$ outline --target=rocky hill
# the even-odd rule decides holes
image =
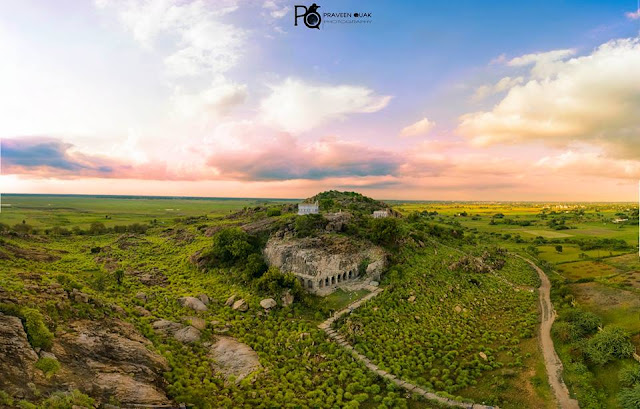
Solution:
[[[330,190],[318,194],[304,200],[304,203],[313,203],[318,202],[320,206],[321,211],[326,212],[348,211],[354,213],[370,214],[376,210],[390,209],[390,206],[383,202],[368,197],[356,192],[343,192],[334,190]]]

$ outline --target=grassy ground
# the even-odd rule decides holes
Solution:
[[[0,216],[0,222],[11,225],[24,221],[36,228],[60,226],[67,227],[79,226],[83,228],[96,221],[104,223],[107,227],[119,224],[146,223],[156,218],[161,224],[171,224],[175,218],[206,215],[212,217],[223,216],[247,206],[254,206],[267,203],[298,202],[290,200],[246,199],[229,199],[223,198],[201,199],[169,198],[132,198],[110,197],[76,196],[22,195],[6,195],[2,195],[2,206]]]
[[[85,229],[96,220],[108,226],[156,222],[147,233],[132,240],[113,233],[99,235],[47,237],[38,242],[8,237],[4,243],[35,250],[25,258],[13,257],[0,263],[0,286],[33,305],[41,301],[35,287],[45,288],[51,283],[68,279],[107,304],[121,305],[129,314],[128,319],[144,333],[150,333],[150,319],[133,315],[133,307],[140,304],[134,295],[141,290],[154,296],[147,306],[157,318],[178,320],[187,313],[176,304],[175,297],[205,292],[216,300],[206,315],[207,320],[231,323],[231,334],[255,348],[267,369],[252,388],[264,391],[257,399],[250,396],[247,384],[224,389],[214,377],[207,377],[207,389],[196,375],[207,358],[200,353],[189,353],[152,335],[154,348],[170,357],[173,371],[168,380],[171,394],[187,401],[205,402],[216,408],[267,402],[276,406],[291,404],[341,408],[348,399],[336,391],[351,388],[367,395],[359,407],[378,408],[383,398],[397,407],[428,408],[435,406],[415,399],[404,400],[403,393],[381,382],[325,338],[315,327],[332,310],[339,310],[367,292],[337,292],[319,301],[323,312],[297,307],[263,316],[253,315],[261,298],[270,294],[257,294],[223,270],[211,275],[199,272],[187,261],[191,255],[211,244],[204,231],[231,221],[222,218],[235,210],[267,203],[296,203],[255,199],[121,198],[3,195],[0,222],[10,226],[24,222],[38,229],[78,226]],[[454,274],[446,268],[457,255],[441,248],[439,254],[408,255],[403,274],[389,275],[386,283],[393,288],[360,309],[351,324],[363,321],[370,330],[354,335],[356,347],[393,373],[420,384],[486,402],[499,402],[503,408],[550,408],[551,396],[535,334],[536,294],[528,289],[538,286],[537,276],[523,265],[511,261],[495,275],[474,277],[483,288],[479,289],[467,277]],[[577,244],[564,241],[579,238],[620,238],[635,247],[639,231],[636,225],[618,225],[610,222],[619,212],[629,212],[630,204],[565,205],[534,203],[413,203],[393,203],[405,216],[413,212],[438,212],[427,219],[432,225],[463,232],[468,252],[480,245],[495,244],[516,252],[536,248],[540,259],[549,262],[566,283],[575,304],[602,317],[604,325],[619,325],[633,334],[636,345],[640,348],[640,262],[633,250],[581,250]],[[605,391],[602,406],[616,408],[617,373],[624,362],[591,369],[593,389]],[[245,316],[222,306],[231,293],[247,298],[252,312]],[[168,278],[168,286],[143,286],[136,273],[159,271]],[[103,310],[85,311],[83,306],[72,304],[63,312],[101,319],[112,313]],[[127,272],[123,288],[115,285],[111,274],[119,267]],[[60,258],[53,262],[37,261],[36,252],[44,249]],[[549,224],[549,219],[565,219],[568,230],[555,230]],[[560,358],[569,363],[572,351],[559,348]],[[48,315],[54,303],[46,299],[40,306]],[[109,253],[91,254],[90,248],[109,247]],[[568,384],[578,372],[567,365]],[[50,325],[64,325],[64,319],[52,317]],[[205,216],[194,225],[183,218]],[[477,357],[479,351],[488,354],[488,363]],[[418,296],[414,305],[406,301],[411,294]],[[301,334],[309,333],[308,343],[299,341]],[[563,252],[556,252],[555,245],[562,244]],[[455,312],[458,305],[467,311]]]

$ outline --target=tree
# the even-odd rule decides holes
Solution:
[[[124,278],[124,271],[121,269],[119,269],[114,272],[115,277],[116,281],[118,285],[121,285]]]
[[[281,215],[281,211],[279,208],[275,207],[271,207],[267,209],[267,216],[272,217],[279,216]]]
[[[267,266],[261,254],[257,253],[253,253],[248,256],[247,261],[245,267],[246,278],[250,280],[251,279],[259,277],[267,270]]]
[[[294,228],[298,237],[307,237],[312,235],[316,230],[322,229],[327,225],[327,221],[322,215],[318,214],[309,214],[307,215],[298,216],[295,221]]]
[[[618,327],[609,326],[596,334],[589,340],[585,351],[590,360],[596,364],[603,365],[615,359],[625,358],[630,357],[633,353],[634,349],[629,336],[624,330]]]
[[[571,335],[573,339],[577,339],[595,333],[602,324],[601,318],[591,312],[587,312],[576,309],[571,309],[567,314],[566,320],[572,324],[572,333]]]
[[[249,235],[240,228],[227,228],[216,233],[213,238],[213,245],[210,251],[213,264],[232,265],[241,260],[246,260],[249,254],[254,251]]]
[[[371,219],[370,226],[370,237],[371,241],[377,244],[386,244],[388,245],[394,243],[398,237],[400,232],[400,228],[398,224],[397,219],[388,217],[387,218]]]
[[[93,235],[102,234],[104,234],[107,230],[104,224],[100,222],[92,222],[89,228],[89,233]]]
[[[272,265],[258,280],[256,284],[257,288],[262,292],[272,295],[277,295],[288,289],[295,296],[301,296],[303,291],[299,281],[292,273],[283,273],[276,267]]]
[[[556,252],[561,253],[563,252],[563,246],[561,245],[556,245],[555,248]]]

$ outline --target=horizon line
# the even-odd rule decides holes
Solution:
[[[279,198],[257,197],[238,197],[230,196],[226,197],[220,196],[183,196],[151,195],[111,194],[92,194],[70,193],[0,193],[0,204],[2,196],[31,196],[54,197],[70,197],[74,196],[119,199],[134,199],[138,198],[155,199],[163,199],[212,200],[257,200],[280,201],[302,201],[308,198]],[[374,199],[379,201],[388,202],[417,203],[424,202],[440,202],[444,203],[448,202],[457,203],[542,203],[565,203],[578,204],[582,203],[599,204],[639,204],[634,201],[569,201],[553,200],[549,201],[529,200],[462,200],[440,199]],[[360,192],[344,190],[344,192]]]

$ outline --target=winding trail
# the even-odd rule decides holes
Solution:
[[[550,293],[551,285],[549,279],[542,269],[530,260],[515,253],[514,255],[524,260],[534,268],[538,274],[541,281],[539,289],[539,299],[541,311],[540,342],[549,382],[558,403],[558,407],[562,409],[579,409],[579,405],[577,400],[571,398],[567,387],[561,377],[563,366],[554,348],[553,341],[551,337],[551,327],[556,317],[556,313],[552,305],[550,298]]]
[[[346,340],[343,336],[331,328],[332,324],[343,315],[350,313],[360,306],[365,302],[381,293],[383,289],[379,287],[368,286],[367,289],[372,291],[362,298],[354,302],[345,308],[337,312],[318,326],[318,328],[323,330],[328,336],[345,349],[352,353],[353,356],[364,364],[369,370],[411,393],[418,394],[425,398],[447,406],[471,409],[500,409],[496,406],[490,406],[474,403],[456,401],[436,394],[411,383],[401,380],[394,375],[388,372],[383,370],[373,363],[365,356],[356,351]]]

